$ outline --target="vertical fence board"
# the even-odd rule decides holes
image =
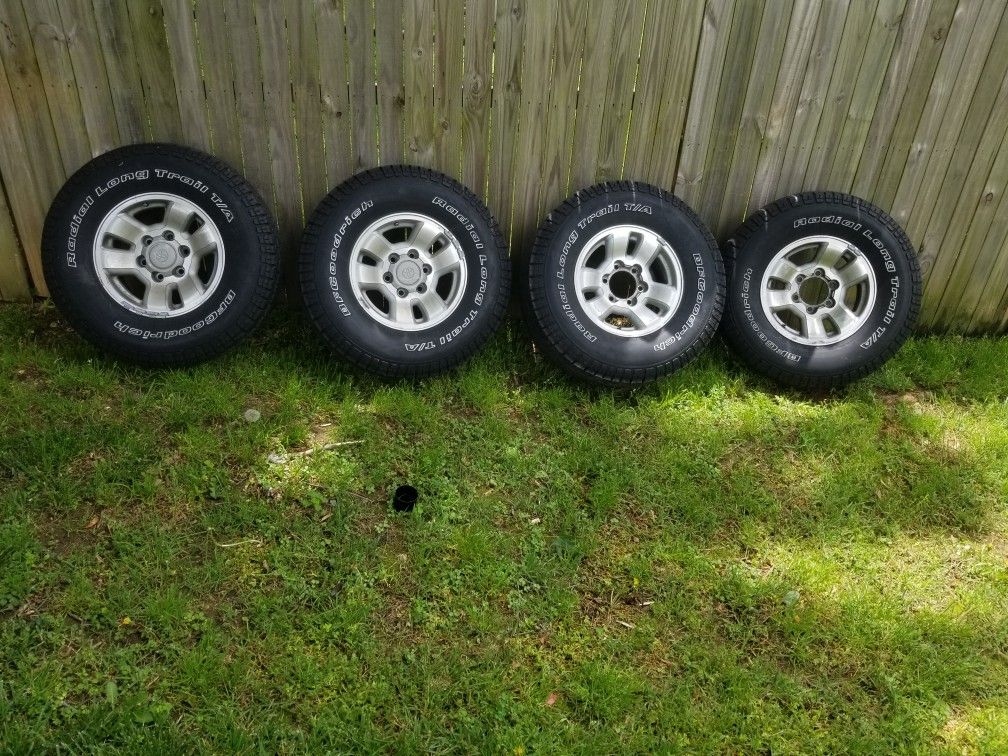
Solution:
[[[489,165],[490,156],[488,148],[491,120],[490,113],[493,60],[493,39],[491,31],[494,23],[494,0],[470,0],[466,7],[466,20],[464,43],[465,58],[462,100],[463,115],[461,156],[462,160],[462,181],[479,196],[485,199],[488,187]]]
[[[404,45],[404,72],[406,147],[406,162],[433,168],[435,164],[435,124],[431,115],[434,109],[433,51],[433,15],[430,3],[425,0],[406,0]]]
[[[323,138],[328,190],[332,188],[350,176],[353,171],[350,128],[351,116],[347,70],[346,36],[341,0],[327,0],[315,4],[316,33],[320,50],[319,56],[321,97],[323,114]]]
[[[729,176],[729,164],[744,103],[749,71],[754,57],[765,2],[745,0],[736,5],[728,42],[728,49],[717,92],[717,103],[711,125],[711,132],[701,172],[701,183],[693,205],[703,219],[715,218],[724,198],[724,188]]]
[[[150,137],[139,71],[137,67],[133,43],[133,35],[128,13],[125,5],[114,0],[93,0],[94,16],[110,93],[117,127],[121,144],[134,144]],[[91,50],[87,53],[91,57],[98,58],[98,50]]]
[[[797,15],[798,28],[809,26],[806,16],[810,8],[806,3],[797,14],[792,14],[793,4],[786,0],[767,3],[762,17],[749,79],[746,88],[738,127],[735,131],[735,138],[728,169],[728,175],[719,212],[711,215],[712,229],[718,235],[730,233],[732,229],[744,220],[746,208],[751,191],[763,139],[765,135],[777,77],[766,73],[779,70],[787,35],[794,24],[789,25],[788,18]],[[728,162],[728,153],[723,158]]]
[[[861,64],[870,35],[871,23],[878,5],[878,0],[867,0],[853,3],[848,11],[843,32],[828,87],[824,92],[824,100],[815,133],[802,186],[818,189],[827,188],[828,172],[832,162],[835,147],[841,135]]]
[[[764,126],[752,187],[749,194],[747,211],[761,207],[774,198],[773,189],[778,181],[787,143],[787,129],[792,123],[791,118],[796,109],[810,58],[816,48],[815,34],[820,11],[822,7],[820,3],[800,0],[795,3],[774,90]]]
[[[925,228],[944,179],[955,144],[960,137],[970,105],[971,95],[978,83],[984,62],[994,40],[1003,8],[994,3],[987,3],[981,8],[974,31],[956,76],[956,81],[940,119],[922,120],[916,141],[920,148],[913,154],[918,158],[912,170],[906,170],[893,206],[893,215],[914,238],[918,238]],[[934,259],[933,251],[927,250],[922,257],[922,266],[926,276]],[[990,100],[982,104],[989,112]],[[980,125],[986,117],[981,116]]]
[[[350,97],[352,108],[351,132],[352,136],[353,166],[355,171],[378,164],[378,116],[375,71],[374,11],[370,0],[344,0],[349,69]],[[428,46],[425,50],[425,59],[428,69],[431,64]]]
[[[734,0],[707,0],[691,85],[691,90],[680,158],[677,162],[675,192],[688,203],[694,203],[700,195],[704,167],[716,113],[717,98],[711,96],[711,90],[722,77],[735,8]]]
[[[904,13],[904,0],[888,0],[879,3],[871,28],[838,141],[833,146],[833,159],[823,186],[847,191],[853,183],[859,161],[875,111],[883,81],[878,72],[887,70]]]
[[[103,57],[100,52],[99,34],[90,0],[61,0],[59,7],[63,33],[68,47],[86,132],[88,136],[92,155],[102,154],[119,145],[121,138],[115,119],[108,116],[113,110],[113,100],[110,92],[109,81]]]
[[[464,57],[463,51],[464,29],[464,3],[460,0],[434,0],[434,112],[429,116],[433,121],[434,161],[441,171],[455,178],[461,178],[462,113],[461,104]]]
[[[231,40],[225,6],[216,0],[199,0],[196,4],[196,52],[198,56],[206,98],[207,120],[213,153],[235,167],[242,168],[243,164],[232,60]]]
[[[521,259],[529,247],[539,218],[538,196],[541,166],[544,158],[543,140],[537,136],[547,117],[551,90],[551,58],[554,46],[554,25],[558,10],[558,0],[538,0],[527,7],[524,60],[519,131],[531,137],[518,151],[515,179],[515,201],[511,223],[513,236],[517,243],[512,246],[512,255]]]
[[[639,178],[664,188],[675,185],[677,165],[683,141],[694,66],[704,15],[704,4],[680,0],[674,7],[673,28],[679,30],[682,42],[673,45],[668,43],[667,29],[660,16],[646,24],[623,173],[626,178]],[[666,11],[663,3],[654,3],[656,13]]]
[[[55,0],[28,0],[23,6],[49,109],[54,125],[59,124],[55,132],[64,167],[69,175],[92,157],[74,74],[58,9]]]
[[[185,141],[185,134],[182,128],[178,98],[176,94],[163,15],[163,8],[158,0],[147,0],[147,2],[134,2],[124,4],[128,9],[136,59],[144,94],[146,112],[152,136],[154,140],[178,143]]]
[[[909,0],[905,9],[873,117],[865,138],[851,190],[857,196],[868,196],[878,167],[882,162],[914,70],[914,62],[923,39],[934,22],[934,18],[942,18],[943,2],[933,3],[929,0]],[[944,3],[953,7],[955,0]]]
[[[765,201],[788,194],[792,194],[806,188],[805,177],[814,146],[818,128],[824,107],[831,77],[840,49],[850,4],[841,0],[826,0],[820,12],[816,34],[805,74],[786,138],[780,141],[785,145],[780,168],[773,191],[762,190]],[[753,206],[762,206],[754,201]]]
[[[632,104],[644,27],[647,5],[641,2],[620,3],[616,8],[614,33],[608,52],[609,71],[595,174],[595,181],[619,180],[622,176],[623,161],[631,116],[630,112]]]
[[[404,87],[403,0],[375,0],[380,3],[380,8],[376,5],[375,21],[378,86],[379,158],[382,164],[401,163],[404,159],[403,109],[405,102]]]
[[[588,15],[582,59],[576,123],[572,149],[571,181],[575,189],[583,188],[596,181],[598,160],[606,102],[608,74],[608,56],[614,35],[617,4],[614,0],[588,0]]]
[[[525,26],[524,19],[525,7],[524,0],[497,0],[497,10],[494,31],[495,40],[492,88],[491,131],[489,147],[491,157],[487,197],[488,206],[501,224],[506,239],[510,240],[514,179],[514,164],[518,143],[521,137],[518,127],[521,86],[521,65]]]
[[[20,253],[20,247],[6,199],[2,178],[0,176],[0,301],[27,301],[31,299],[31,292],[23,259]]]
[[[269,145],[266,131],[267,113],[264,100],[258,36],[256,28],[254,10],[247,0],[227,0],[225,9],[232,45],[232,67],[243,164],[245,175],[264,197],[266,202],[275,209],[276,194],[271,170]]]
[[[41,266],[40,246],[42,226],[45,212],[53,194],[48,191],[42,182],[46,180],[45,174],[33,170],[33,164],[23,158],[30,153],[29,143],[23,138],[23,131],[18,121],[13,95],[5,69],[0,66],[0,135],[0,171],[5,183],[16,188],[9,197],[10,206],[35,289],[44,296],[48,294]],[[11,256],[18,254],[15,246],[7,252],[0,248],[0,255]]]
[[[319,55],[315,17],[312,6],[297,0],[287,0],[285,7],[287,20],[291,83],[293,92],[294,123],[296,136],[298,162],[304,213],[309,213],[327,193],[327,181],[325,161],[318,158],[323,149],[323,134]]]
[[[1008,106],[1008,15],[1001,22],[956,142],[933,204],[925,219],[921,248],[932,262],[925,278],[923,326],[928,327],[941,318],[951,318],[960,305],[967,323],[976,303],[964,300],[969,281],[963,278],[971,274],[974,263],[986,257],[987,247],[982,247],[971,263],[959,264],[961,245],[967,230],[979,233],[983,215],[980,209],[993,203],[980,191],[991,169],[995,154],[1004,137]]]
[[[171,57],[173,75],[182,131],[186,144],[196,149],[207,150],[211,148],[210,129],[207,116],[204,86],[200,71],[198,58],[194,53],[196,49],[196,34],[194,10],[192,0],[162,0],[168,49]]]
[[[296,143],[293,119],[293,105],[288,54],[287,29],[281,6],[269,0],[257,0],[254,4],[256,25],[260,48],[260,63],[262,75],[262,94],[269,107],[268,117],[265,123],[269,146],[269,154],[277,207],[277,220],[281,242],[287,250],[293,250],[300,235],[303,208],[297,162]],[[293,260],[291,255],[285,270],[289,287],[293,284]]]
[[[558,6],[554,32],[555,46],[552,74],[552,93],[547,114],[541,126],[544,150],[539,186],[536,215],[540,216],[565,198],[568,192],[567,184],[570,171],[571,146],[576,122],[577,84],[582,59],[585,29],[587,21],[587,5],[579,0],[561,0]]]

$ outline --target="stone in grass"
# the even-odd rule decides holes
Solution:
[[[257,410],[252,408],[248,408],[244,413],[243,417],[247,422],[252,423],[258,422],[261,418],[261,413]]]

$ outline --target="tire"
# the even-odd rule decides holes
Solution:
[[[151,367],[184,366],[214,357],[244,341],[262,321],[274,300],[279,284],[278,253],[275,227],[260,196],[236,171],[218,159],[184,147],[167,144],[142,144],[115,149],[87,163],[69,179],[55,198],[45,220],[42,243],[43,269],[52,299],[65,318],[85,339],[119,359]]]
[[[445,175],[414,166],[388,166],[359,173],[332,191],[311,215],[303,239],[299,263],[301,287],[307,312],[326,341],[335,351],[355,365],[387,377],[419,377],[447,370],[472,356],[501,324],[510,294],[510,265],[505,244],[492,214],[473,193]]]
[[[615,387],[634,387],[681,368],[703,350],[715,332],[723,310],[725,283],[723,263],[714,237],[690,208],[672,194],[643,183],[613,182],[580,190],[552,212],[540,227],[530,256],[525,300],[526,316],[535,343],[544,354],[571,375],[586,382]],[[650,264],[636,261],[635,255],[652,252]],[[615,244],[616,255],[606,252]]]
[[[865,200],[834,192],[809,192],[777,200],[752,215],[730,238],[724,252],[729,274],[728,304],[724,332],[737,355],[755,370],[780,383],[807,389],[826,389],[842,386],[875,370],[895,353],[911,332],[918,317],[921,300],[921,276],[917,257],[907,236],[891,217]]]

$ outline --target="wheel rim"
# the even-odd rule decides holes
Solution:
[[[646,228],[630,225],[608,227],[594,236],[582,248],[575,265],[575,283],[578,299],[588,316],[596,326],[610,333],[625,337],[637,337],[649,334],[665,326],[677,310],[682,299],[682,268],[675,250],[660,236]]]
[[[788,245],[776,254],[764,274],[760,293],[763,312],[773,327],[790,340],[807,345],[820,346],[837,343],[851,336],[865,323],[872,311],[877,291],[876,277],[867,257],[859,248],[840,238],[824,235],[804,237]]]
[[[224,267],[224,245],[219,230],[212,220],[195,204],[177,195],[165,193],[147,193],[126,199],[108,212],[101,222],[93,246],[94,266],[104,289],[114,300],[128,309],[148,317],[175,317],[192,312],[205,303],[219,285]]]
[[[377,220],[362,233],[352,250],[350,268],[350,277],[353,290],[364,311],[376,321],[401,331],[416,331],[432,327],[449,317],[459,305],[465,289],[467,268],[460,244],[444,225],[429,216],[415,213],[395,213]]]

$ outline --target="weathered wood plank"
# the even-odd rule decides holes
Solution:
[[[33,169],[33,164],[24,158],[30,153],[30,144],[25,138],[16,110],[15,101],[4,66],[0,66],[0,142],[0,172],[4,177],[4,181],[18,189],[9,196],[10,206],[35,288],[43,297],[48,295],[41,264],[41,231],[46,210],[55,190],[50,191],[42,182],[48,180],[44,174]]]
[[[805,2],[796,13],[792,3],[785,0],[768,3],[763,14],[739,123],[735,136],[723,198],[712,228],[717,236],[725,236],[744,220],[764,137],[767,133],[767,124],[778,77],[766,73],[780,71],[782,57],[789,35],[796,45],[807,46],[807,40],[802,42],[802,30],[811,27],[813,7]]]
[[[774,198],[773,192],[779,177],[788,136],[787,129],[791,125],[811,56],[816,49],[816,30],[822,3],[799,0],[794,5],[774,90],[765,122],[751,190],[749,196],[745,213],[758,209]]]
[[[406,151],[407,162],[432,168],[436,165],[434,124],[431,114],[434,108],[433,43],[433,10],[427,0],[406,0],[404,45],[404,72]]]
[[[489,144],[490,155],[487,200],[489,207],[499,221],[506,239],[510,239],[514,184],[515,157],[520,136],[518,125],[520,109],[522,52],[524,44],[525,20],[525,0],[498,0],[494,30],[495,52],[493,71],[491,129]]]
[[[460,0],[434,0],[434,110],[431,116],[433,133],[435,166],[441,171],[455,178],[461,178],[462,111],[461,106],[464,57],[463,50],[465,4]]]
[[[115,0],[93,0],[95,23],[99,31],[100,52],[103,60],[120,140],[120,144],[134,144],[149,139],[149,127],[140,76],[135,57],[132,29],[126,5]],[[97,58],[99,50],[87,50],[89,56]]]
[[[835,147],[842,132],[857,79],[857,75],[871,32],[871,23],[878,5],[878,0],[867,0],[861,2],[852,3],[847,15],[844,30],[827,89],[823,91],[823,104],[803,181],[803,189],[828,189],[828,173],[832,163]]]
[[[734,0],[707,0],[704,13],[694,71],[692,76],[691,89],[680,157],[677,162],[675,193],[689,203],[694,205],[701,192],[704,168],[717,108],[717,98],[712,94],[722,77],[735,8]]]
[[[779,141],[783,148],[776,180],[771,183],[769,174],[766,186],[761,186],[758,195],[750,204],[755,209],[778,197],[806,190],[805,176],[814,147],[819,124],[829,91],[829,83],[840,50],[850,4],[844,0],[827,0],[821,8],[807,68],[787,132]],[[768,164],[774,156],[768,155]]]
[[[303,203],[303,214],[310,214],[327,192],[327,181],[325,161],[319,157],[324,152],[319,53],[315,17],[312,6],[297,0],[285,0],[285,14],[287,22],[291,82],[293,93],[294,121],[299,171]]]
[[[265,126],[268,120],[266,105],[264,99],[258,35],[256,29],[254,8],[245,0],[226,0],[225,11],[231,42],[231,57],[237,113],[238,129],[241,141],[242,163],[245,175],[264,197],[266,202],[275,211],[276,198],[270,160],[270,149]]]
[[[6,199],[4,183],[0,175],[0,301],[30,301],[31,293],[25,263]]]
[[[705,159],[701,171],[701,186],[693,204],[694,209],[709,223],[716,218],[724,198],[724,189],[729,176],[730,159],[745,100],[745,94],[766,2],[758,0],[753,2],[742,2],[737,5],[733,16],[727,54],[718,87],[717,102]]]
[[[677,164],[684,135],[692,78],[704,14],[703,3],[678,0],[671,9],[664,3],[652,3],[651,20],[645,23],[644,38],[623,171],[624,177],[633,180],[643,180],[664,188],[670,188],[675,184]],[[668,28],[676,29],[677,44],[669,44]]]
[[[825,186],[836,190],[849,191],[854,180],[857,168],[885,79],[879,73],[887,69],[903,18],[905,6],[904,0],[888,0],[879,3],[871,28],[838,140],[833,146],[834,151],[832,163],[828,170]]]
[[[876,170],[883,160],[914,70],[914,65],[921,43],[941,9],[942,2],[934,3],[930,0],[909,0],[905,9],[872,119],[865,138],[851,190],[857,196],[868,197],[877,174]],[[955,0],[946,3],[954,8]],[[947,17],[951,18],[952,9],[947,11]]]
[[[931,10],[926,31],[919,45],[904,97],[900,103],[898,115],[887,138],[883,159],[875,164],[862,161],[856,181],[860,194],[886,209],[891,208],[907,157],[913,149],[913,142],[917,126],[930,95],[930,87],[952,28],[961,34],[966,10],[958,4],[958,0],[937,0]]]
[[[176,93],[162,6],[159,0],[147,0],[143,2],[126,3],[129,15],[135,54],[143,90],[151,137],[155,140],[176,143],[184,142],[186,138],[182,125],[178,98]]]
[[[599,152],[596,162],[595,181],[619,180],[623,177],[623,163],[631,117],[631,110],[643,36],[647,4],[638,2],[619,4],[615,10],[615,31],[609,49],[609,73],[601,128]]]
[[[991,191],[980,193],[995,163],[995,157],[1006,133],[1005,126],[1008,112],[1008,16],[1003,16],[984,66],[933,204],[928,213],[920,249],[925,258],[932,261],[925,278],[922,326],[929,327],[937,322],[953,320],[961,305],[962,326],[967,323],[976,303],[969,300],[971,287],[977,293],[982,290],[985,275],[974,289],[968,277],[974,268],[972,262],[961,261],[964,237],[969,233],[979,233],[981,223],[992,223],[984,210],[989,208],[994,199]],[[971,257],[975,263],[984,258],[991,259],[991,249],[971,247]]]
[[[232,57],[231,38],[225,6],[216,0],[198,0],[195,7],[196,49],[199,59],[206,99],[207,119],[213,154],[241,170],[243,163],[234,78],[232,72]]]
[[[918,239],[923,234],[936,198],[941,188],[956,140],[960,137],[973,93],[976,88],[986,58],[993,42],[1004,8],[1001,4],[988,3],[981,7],[975,28],[957,71],[954,86],[950,88],[944,107],[937,109],[927,109],[918,128],[915,142],[919,147],[913,154],[914,162],[908,161],[892,209],[893,217],[903,225],[911,239]],[[921,260],[926,277],[934,257],[926,251]],[[990,109],[989,94],[987,101],[981,106]],[[974,130],[974,147],[979,133]]]
[[[378,164],[378,117],[375,62],[374,13],[370,0],[345,0],[344,7],[347,41],[347,47],[352,118],[350,125],[354,172],[371,167]],[[430,67],[430,58],[426,57],[426,63]]]
[[[254,4],[256,27],[259,39],[263,97],[269,105],[269,116],[264,124],[268,139],[270,160],[276,196],[276,211],[281,245],[286,257],[285,269],[289,293],[294,292],[293,269],[294,251],[302,229],[303,207],[298,169],[293,116],[293,107],[288,52],[287,30],[281,6],[269,0],[256,0]]]
[[[554,34],[555,41],[552,70],[552,91],[547,114],[541,127],[544,146],[538,188],[536,215],[540,216],[567,197],[570,169],[571,147],[576,119],[577,95],[577,82],[581,65],[588,10],[588,5],[578,0],[561,0],[558,6]]]
[[[574,191],[595,183],[606,103],[607,87],[609,72],[608,57],[615,32],[617,0],[590,0],[582,58],[579,92],[571,161],[571,183]]]
[[[319,58],[324,150],[328,189],[330,190],[350,176],[353,172],[350,126],[352,112],[349,99],[348,70],[346,46],[346,35],[341,0],[326,0],[315,4],[315,16],[317,37],[320,50]]]
[[[494,0],[470,0],[466,8],[464,47],[465,51],[465,66],[462,99],[463,118],[462,129],[462,181],[474,192],[485,199],[488,190],[490,154],[488,149],[491,120],[491,95],[493,63]]]
[[[211,149],[210,127],[208,121],[204,87],[197,56],[195,18],[192,0],[162,0],[165,22],[167,45],[171,59],[174,82],[184,143],[193,148],[207,151]]]
[[[59,9],[63,32],[69,52],[85,127],[93,155],[101,154],[120,144],[120,134],[113,113],[113,102],[109,87],[109,80],[101,50],[93,7],[90,0],[60,0]]]
[[[65,169],[68,175],[92,158],[91,150],[83,118],[74,75],[58,9],[55,0],[29,1],[23,4],[26,21],[42,81],[47,106],[53,122],[60,155]]]
[[[515,180],[515,202],[512,220],[512,257],[525,258],[539,220],[539,173],[544,157],[544,144],[538,133],[547,118],[551,91],[550,64],[553,51],[555,21],[558,9],[557,0],[540,0],[527,8],[523,76],[519,132],[530,136],[518,153]]]
[[[403,123],[405,98],[404,89],[404,33],[403,24],[404,0],[381,0],[380,6],[376,5],[375,21],[378,92],[379,156],[381,164],[394,164],[404,162],[405,146]],[[477,7],[487,3],[476,2]]]

